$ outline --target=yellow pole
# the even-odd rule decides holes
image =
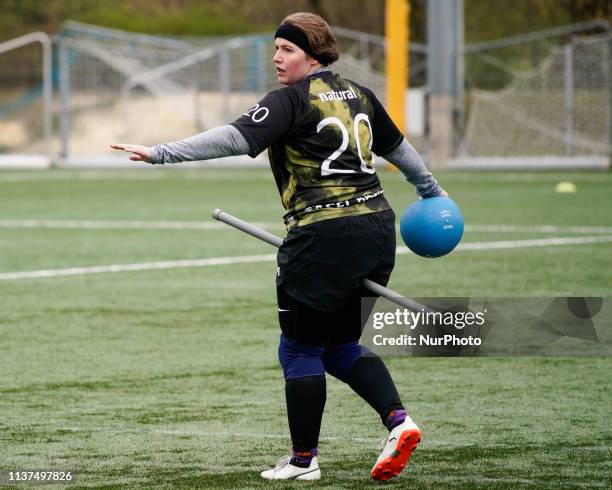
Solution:
[[[410,0],[406,0],[406,17],[405,21],[406,33],[406,40],[404,44],[405,48],[405,54],[404,58],[406,61],[405,86],[404,96],[406,97],[407,92],[409,89],[410,63],[410,53],[409,49],[410,35],[410,12],[411,14]],[[406,123],[404,133],[407,138],[408,135],[408,129]],[[404,106],[404,110],[403,114],[406,115],[406,107],[410,107],[407,102]]]
[[[386,0],[385,21],[386,52],[385,59],[386,64],[387,100],[388,112],[399,129],[405,134],[406,129],[405,120],[405,96],[407,87],[408,71],[408,53],[407,44],[409,39],[408,34],[409,6],[408,0]]]

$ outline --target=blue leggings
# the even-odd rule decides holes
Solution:
[[[309,346],[298,343],[281,334],[278,352],[280,363],[283,369],[285,381],[308,376],[323,376],[326,372],[342,381],[344,376],[357,359],[372,352],[355,341],[340,345],[328,347],[321,347]]]

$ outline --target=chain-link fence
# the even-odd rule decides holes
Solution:
[[[466,56],[466,84],[467,116],[464,136],[459,148],[459,155],[464,161],[476,158],[520,158],[578,161],[606,160],[611,153],[612,39],[609,33],[599,35],[575,37],[565,44],[535,43],[520,47],[521,61],[529,61],[536,66],[528,67],[512,65],[510,53],[477,52]]]
[[[34,32],[0,44],[0,110],[0,155],[6,153],[50,155],[52,151],[51,145],[52,131],[52,43],[50,37],[41,32]]]
[[[273,45],[270,33],[234,37],[178,38],[137,34],[68,21],[54,40],[52,79],[54,87],[52,154],[67,162],[71,159],[104,161],[113,155],[108,148],[109,142],[126,141],[149,144],[176,139],[232,121],[269,91],[278,87],[272,64]],[[551,162],[589,158],[608,159],[611,151],[612,57],[611,37],[608,31],[599,35],[575,37],[568,42],[540,36],[537,41],[516,44],[497,39],[495,49],[465,49],[465,126],[458,128],[456,149],[459,160],[548,158]],[[0,54],[0,155],[43,154],[49,152],[45,138],[48,103],[44,103],[41,49],[31,44]],[[332,69],[370,88],[385,102],[386,82],[384,74],[385,39],[380,36],[335,27],[342,55]],[[410,44],[410,93],[426,98],[427,47],[414,43]],[[423,152],[424,138],[409,130],[409,140]],[[415,104],[407,106],[412,117]]]
[[[65,162],[71,159],[100,161],[112,155],[108,149],[109,142],[130,141],[148,145],[179,138],[230,122],[254,104],[266,93],[278,87],[272,62],[273,44],[271,33],[229,37],[181,38],[137,34],[69,21],[54,39],[53,78],[55,87],[53,153]],[[5,53],[0,62],[9,63],[20,60],[21,71],[1,71],[0,80],[2,99],[0,105],[0,154],[37,153],[42,151],[40,79],[32,76],[41,60],[34,46],[30,57],[21,52]],[[347,78],[369,87],[385,102],[386,83],[384,73],[384,37],[340,28],[335,28],[342,54],[340,60],[331,68]],[[411,83],[422,84],[425,78],[425,46],[413,44],[411,48]]]

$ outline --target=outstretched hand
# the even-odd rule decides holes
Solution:
[[[111,144],[110,147],[114,149],[121,150],[128,152],[133,154],[128,158],[133,161],[142,161],[147,163],[151,163],[152,149],[151,147],[143,146],[139,145],[123,144]]]

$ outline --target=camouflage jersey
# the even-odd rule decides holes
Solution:
[[[404,138],[373,93],[368,89],[327,70],[309,75],[296,84],[270,92],[258,103],[233,123],[250,145],[249,156],[254,157],[267,148],[272,171],[286,211],[283,217],[288,229],[327,219],[372,213],[389,209],[373,165],[373,152],[382,156],[393,151]]]

